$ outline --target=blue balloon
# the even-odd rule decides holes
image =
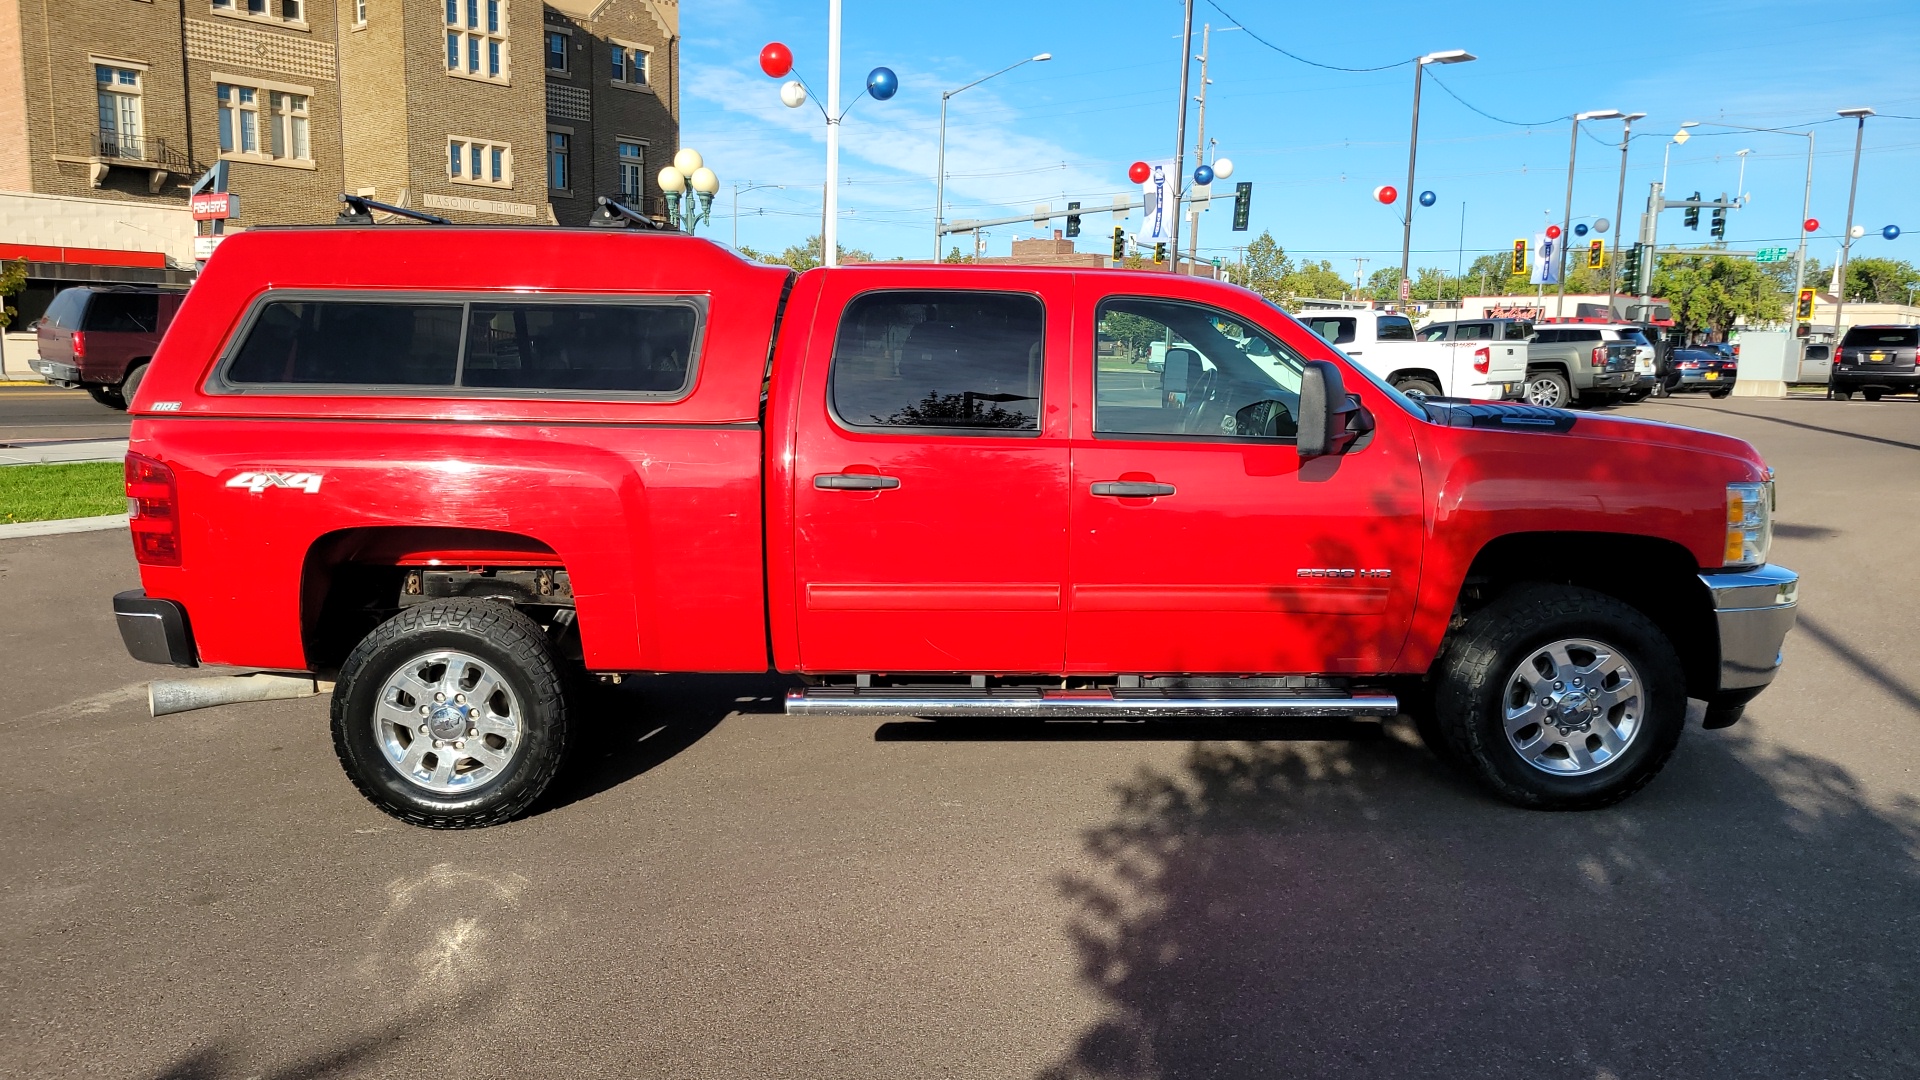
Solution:
[[[1900,235],[1901,231],[1899,227],[1895,225],[1889,225],[1882,229],[1882,234],[1885,239],[1891,240],[1895,239]]]
[[[1211,166],[1202,163],[1194,169],[1193,176],[1195,184],[1203,186],[1209,185],[1215,180],[1215,173]]]
[[[898,80],[894,72],[888,68],[883,66],[874,68],[869,74],[866,84],[868,92],[874,99],[882,101],[888,100],[897,93],[899,86]]]
[[[1586,224],[1582,223],[1574,225],[1574,232],[1576,236],[1584,236],[1589,232],[1589,228]]]
[[[1433,206],[1437,202],[1437,197],[1435,193],[1430,191],[1423,191],[1419,196],[1419,201],[1422,206],[1429,207]]]

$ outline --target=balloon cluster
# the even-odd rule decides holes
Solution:
[[[760,69],[770,78],[783,78],[792,73],[794,61],[791,50],[781,42],[772,42],[763,47],[759,55]],[[896,95],[899,88],[898,78],[890,68],[881,66],[870,70],[866,80],[866,92],[876,100],[885,101]],[[795,78],[783,83],[780,92],[780,99],[788,108],[798,108],[808,101],[808,90],[802,80]]]

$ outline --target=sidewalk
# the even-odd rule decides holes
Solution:
[[[0,443],[0,466],[34,464],[122,461],[128,451],[129,441],[125,439],[112,440],[55,440]]]

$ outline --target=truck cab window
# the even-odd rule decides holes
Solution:
[[[1376,323],[1376,336],[1378,341],[1414,341],[1415,337],[1410,319],[1404,316],[1381,316]]]
[[[1044,304],[1029,294],[954,291],[901,291],[872,292],[852,299],[841,317],[831,362],[829,396],[835,417],[846,427],[873,429],[950,429],[957,432],[1038,431],[1044,359]]]
[[[1296,435],[1303,358],[1271,335],[1224,311],[1191,303],[1117,296],[1102,302],[1096,322],[1096,383],[1095,430],[1100,433],[1290,439]]]
[[[1350,343],[1355,340],[1357,321],[1352,317],[1340,317],[1313,315],[1301,315],[1301,320],[1310,330],[1330,343],[1337,345]]]
[[[1424,327],[1419,333],[1419,340],[1430,342],[1447,341],[1451,327],[1445,324]]]

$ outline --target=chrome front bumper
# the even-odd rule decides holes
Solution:
[[[1765,564],[1749,571],[1699,574],[1711,596],[1720,638],[1719,690],[1723,692],[1745,691],[1748,699],[1772,681],[1781,664],[1783,640],[1796,621],[1798,575],[1781,565]]]

